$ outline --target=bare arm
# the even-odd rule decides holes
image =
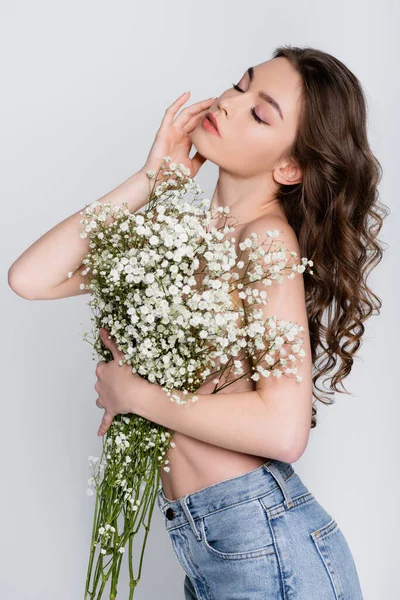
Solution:
[[[198,394],[198,400],[194,403],[189,399],[186,405],[179,405],[171,401],[159,385],[152,384],[147,394],[138,394],[134,377],[131,386],[127,391],[131,398],[132,410],[135,414],[171,429],[213,445],[248,454],[290,462],[298,461],[305,449],[304,435],[301,440],[293,418],[288,418],[272,404],[265,403],[257,391],[223,392],[215,394]]]
[[[8,272],[8,282],[13,291],[22,297],[31,300],[60,298],[85,293],[89,290],[80,290],[80,284],[85,282],[85,278],[79,273],[85,268],[82,262],[89,250],[89,236],[85,238],[79,236],[84,227],[80,222],[83,217],[80,213],[84,207],[56,225],[44,234],[23,252],[11,266]],[[145,168],[142,168],[113,190],[97,201],[101,203],[110,202],[114,205],[121,205],[123,201],[128,203],[128,208],[134,213],[148,202],[149,193],[154,182],[147,177]],[[72,277],[68,279],[68,272],[74,271]]]
[[[291,439],[291,446],[305,450],[309,440],[313,398],[311,345],[306,306],[304,278],[302,274],[298,273],[290,280],[285,273],[283,284],[275,282],[267,289],[261,281],[256,281],[251,284],[252,290],[267,290],[268,300],[266,305],[257,305],[262,311],[264,320],[271,315],[276,315],[278,319],[282,319],[297,323],[304,327],[304,342],[303,349],[305,354],[301,363],[296,361],[297,373],[303,380],[299,383],[294,376],[266,377],[261,376],[256,383],[256,390],[265,405],[267,410],[281,425],[281,433],[288,431]],[[294,230],[279,217],[265,215],[245,226],[241,232],[239,239],[243,240],[254,232],[258,235],[260,240],[264,240],[266,230],[279,230],[278,245],[282,244],[287,251],[295,251],[297,255],[296,264],[300,262],[300,249]],[[259,259],[261,265],[264,259]]]
[[[89,237],[83,238],[79,235],[83,227],[80,222],[83,217],[80,213],[84,207],[48,231],[30,246],[11,266],[8,272],[8,284],[21,297],[32,300],[55,299],[84,293],[90,290],[80,290],[80,284],[86,282],[80,271],[86,269],[82,262],[89,250]],[[187,100],[187,92],[172,103],[166,110],[145,163],[141,169],[116,188],[98,200],[98,202],[111,202],[114,206],[126,202],[130,211],[135,212],[147,203],[154,181],[147,177],[146,170],[158,170],[164,156],[171,155],[177,164],[183,164],[189,169],[193,178],[206,159],[198,151],[193,158],[188,157],[192,145],[190,134],[213,102],[213,98],[206,99],[183,109],[176,118],[176,113]],[[162,176],[157,178],[157,185],[163,180]],[[73,276],[67,278],[70,271],[74,271]]]
[[[305,302],[303,275],[297,274],[291,281],[286,276],[283,284],[275,283],[268,288],[268,304],[262,308],[266,317],[275,313],[278,317],[302,324],[305,329],[305,355],[298,367],[298,374],[304,378],[300,384],[294,377],[261,377],[256,383],[256,390],[210,394],[198,393],[198,401],[193,403],[189,399],[187,404],[182,406],[172,402],[160,386],[153,384],[148,393],[139,395],[135,389],[136,382],[133,378],[130,393],[133,413],[169,428],[214,445],[242,452],[289,462],[296,462],[306,449],[309,440],[312,403],[312,370],[311,351]],[[293,229],[279,218],[267,216],[251,223],[241,231],[240,237],[242,241],[254,231],[264,240],[266,230],[280,229],[281,233],[279,239],[287,250],[295,250],[300,260],[300,250]],[[254,282],[251,287],[262,291],[266,287],[260,282]]]

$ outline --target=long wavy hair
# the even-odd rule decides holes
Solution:
[[[343,392],[337,387],[350,372],[365,329],[364,323],[369,316],[380,313],[382,300],[367,287],[368,274],[382,259],[384,250],[378,238],[384,219],[390,212],[387,206],[380,202],[377,188],[383,173],[381,165],[370,149],[366,130],[367,104],[361,84],[355,75],[338,59],[322,51],[310,47],[301,48],[288,45],[275,48],[272,58],[285,57],[302,77],[301,111],[296,139],[285,155],[293,160],[301,167],[303,175],[302,182],[294,185],[281,185],[276,196],[282,204],[289,223],[297,235],[301,253],[313,261],[313,275],[304,273],[306,304],[309,325],[313,368],[313,400],[311,428],[317,426],[315,401],[333,405],[335,391]],[[319,396],[315,391],[326,392],[316,384],[323,377],[331,382],[327,397]]]

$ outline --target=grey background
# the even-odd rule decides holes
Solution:
[[[391,247],[368,282],[383,301],[381,315],[367,322],[363,343],[345,385],[353,395],[336,394],[336,403],[328,408],[318,402],[318,426],[311,433],[307,451],[294,467],[317,498],[338,521],[353,551],[366,600],[398,597],[399,400],[395,369],[399,323],[396,306],[399,214],[396,173],[398,168],[399,105],[398,45],[395,28],[399,20],[399,3],[337,0],[333,3],[300,0],[283,2],[153,2],[55,1],[17,2],[2,0],[0,7],[0,53],[2,65],[1,117],[2,279],[3,336],[2,352],[1,513],[2,543],[0,547],[1,595],[8,600],[74,600],[83,596],[94,500],[85,495],[89,473],[87,456],[100,454],[101,440],[95,435],[103,413],[95,405],[95,364],[89,344],[82,342],[81,331],[89,325],[88,296],[52,301],[25,301],[7,286],[7,271],[12,262],[39,236],[78,209],[108,192],[142,166],[166,107],[188,88],[192,93],[189,104],[221,92],[237,81],[246,67],[270,58],[274,47],[283,44],[315,46],[338,57],[360,78],[368,97],[370,144],[384,167],[380,196],[392,211],[380,236]],[[183,572],[172,550],[160,513],[156,506],[142,574],[135,598],[183,599]],[[214,164],[205,163],[197,178],[207,197],[212,193],[218,171]],[[118,597],[127,598],[127,575],[124,565]]]

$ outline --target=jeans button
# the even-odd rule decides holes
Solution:
[[[166,511],[166,517],[170,520],[172,520],[173,519],[175,515],[173,510],[170,506]]]

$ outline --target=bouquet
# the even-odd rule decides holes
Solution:
[[[146,171],[149,179],[154,181],[145,210],[132,213],[124,202],[122,206],[96,202],[85,205],[82,237],[90,236],[90,250],[83,262],[88,283],[80,285],[90,289],[94,328],[92,345],[97,356],[107,361],[112,359],[111,353],[102,343],[98,333],[102,326],[109,330],[124,358],[119,364],[130,364],[133,372],[161,386],[171,401],[182,405],[199,400],[196,392],[205,381],[213,377],[214,394],[249,374],[242,365],[244,358],[251,359],[252,378],[295,374],[298,383],[296,362],[303,359],[304,327],[272,315],[265,320],[256,305],[267,303],[267,292],[251,289],[252,282],[262,280],[266,287],[284,282],[284,271],[289,271],[288,279],[304,272],[307,264],[312,267],[312,262],[303,257],[300,264],[295,264],[296,252],[289,252],[281,245],[274,246],[280,231],[267,231],[267,249],[255,233],[239,245],[241,252],[237,257],[234,241],[226,236],[235,229],[226,224],[218,228],[208,226],[216,214],[206,208],[210,200],[198,198],[202,191],[185,167],[165,156],[158,171]],[[166,452],[175,446],[172,431],[132,413],[115,417],[104,438],[101,457],[88,457],[92,471],[87,495],[96,495],[90,552],[84,599],[100,599],[107,583],[111,577],[110,599],[116,598],[118,579],[124,554],[128,554],[130,600],[140,579],[145,547],[160,480],[160,467],[169,472]],[[139,531],[144,533],[136,576],[133,563],[133,542]],[[183,200],[186,193],[195,195],[191,201]],[[229,208],[218,208],[217,212],[229,213]],[[164,181],[157,185],[160,172]],[[235,293],[242,303],[235,302]]]

